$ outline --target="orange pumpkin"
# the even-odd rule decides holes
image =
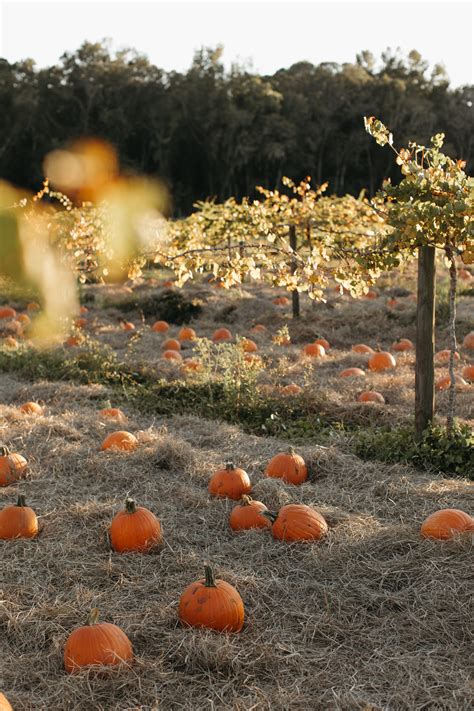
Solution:
[[[358,396],[358,401],[364,403],[369,403],[374,402],[384,404],[385,400],[382,394],[376,391],[364,391]]]
[[[352,346],[351,350],[356,353],[365,354],[372,354],[376,351],[369,346],[365,344],[357,344]]]
[[[281,508],[278,514],[267,514],[272,521],[272,534],[277,539],[290,542],[299,541],[319,540],[326,535],[328,531],[328,527],[324,517],[311,507],[303,504],[289,504]]]
[[[0,692],[0,711],[13,711],[13,709],[10,703],[3,693]]]
[[[203,370],[203,365],[198,359],[188,358],[183,361],[182,370],[187,371],[197,372]]]
[[[15,453],[11,453],[8,447],[3,444],[0,448],[0,486],[7,486],[21,478],[26,471],[27,467],[27,460],[22,455]]]
[[[31,324],[31,320],[29,316],[26,314],[24,314],[23,313],[18,315],[16,320],[20,323],[25,327],[29,326]]]
[[[474,365],[467,365],[463,368],[462,372],[462,376],[465,380],[470,382],[474,382]]]
[[[23,404],[18,407],[19,411],[29,415],[37,415],[39,416],[44,414],[44,410],[42,406],[35,402],[31,401]]]
[[[16,339],[14,337],[8,336],[3,341],[3,346],[7,348],[14,349],[18,347],[18,343]]]
[[[17,505],[10,505],[3,508],[0,512],[0,539],[33,538],[38,534],[38,521],[35,512],[29,507],[26,504],[24,495],[18,495]]]
[[[82,626],[74,630],[67,639],[64,651],[64,665],[67,672],[71,674],[91,665],[111,666],[122,666],[129,665],[133,659],[133,650],[132,645],[126,634],[116,625],[109,623],[98,623],[99,610],[95,607],[91,612],[86,626]]]
[[[360,377],[365,377],[366,374],[365,371],[359,368],[355,367],[345,369],[339,373],[339,377],[341,378]]]
[[[85,318],[77,318],[74,322],[75,327],[79,329],[82,329],[86,327],[87,323],[87,319]]]
[[[371,300],[378,298],[378,294],[375,290],[371,289],[369,289],[369,290],[364,296],[364,298]]]
[[[387,301],[387,306],[391,308],[395,308],[399,303],[398,299],[394,298],[389,298]]]
[[[182,358],[181,354],[176,350],[167,350],[165,351],[164,351],[161,357],[164,359],[181,363],[183,359]]]
[[[375,352],[369,359],[368,364],[369,370],[374,371],[382,371],[396,368],[396,361],[392,354],[388,352],[384,351],[379,352]]]
[[[449,539],[460,533],[471,530],[474,522],[470,515],[458,509],[443,509],[433,513],[423,522],[420,532],[423,537],[444,540]]]
[[[244,358],[244,362],[250,365],[251,366],[256,365],[254,366],[259,366],[263,364],[263,362],[261,358],[257,355],[253,353],[245,353]]]
[[[312,343],[304,346],[303,351],[303,355],[313,358],[323,358],[326,354],[325,348],[321,345],[316,343]]]
[[[180,351],[181,349],[181,345],[179,341],[175,339],[167,339],[167,340],[163,342],[162,347],[163,351],[171,351],[169,350]]]
[[[120,323],[122,330],[129,331],[133,331],[135,330],[135,326],[132,322],[124,320],[121,320]]]
[[[125,502],[125,509],[117,513],[113,518],[109,532],[111,545],[114,550],[119,553],[132,552],[145,552],[150,550],[162,542],[162,533],[160,521],[151,511],[144,507],[137,507],[135,501],[128,497]]]
[[[232,340],[232,333],[226,328],[218,328],[214,333],[212,338],[213,342],[227,341]]]
[[[86,306],[82,305],[81,305],[79,309],[80,314],[83,315],[88,313],[89,311],[89,310]]]
[[[102,418],[115,420],[121,422],[125,422],[127,418],[126,417],[122,410],[118,408],[107,407],[100,410],[99,414]]]
[[[251,492],[251,483],[247,473],[242,468],[236,468],[232,462],[228,462],[224,468],[216,471],[212,476],[209,482],[208,489],[211,494],[215,496],[225,497],[236,500],[239,500],[242,496]]]
[[[474,350],[474,331],[472,331],[466,335],[463,341],[463,346],[468,350]]]
[[[243,349],[245,353],[252,353],[257,351],[258,347],[256,343],[252,340],[247,338],[242,338],[240,342],[241,346]]]
[[[264,325],[260,324],[255,324],[250,330],[251,333],[265,333],[267,332],[267,328]]]
[[[297,395],[302,393],[304,389],[295,383],[290,383],[280,389],[281,394],[286,395]]]
[[[440,351],[436,353],[434,358],[437,363],[445,364],[449,362],[450,358],[451,351],[447,349]],[[458,352],[454,352],[454,358],[455,362],[460,360],[460,356]]]
[[[186,588],[180,597],[178,614],[181,622],[187,625],[200,628],[206,628],[221,632],[238,632],[242,629],[244,621],[244,605],[241,597],[235,588],[224,580],[215,578],[209,565],[205,565],[205,578],[193,583]]]
[[[436,381],[435,388],[438,391],[442,391],[450,389],[451,381],[450,376],[445,376]],[[465,379],[456,373],[455,376],[455,387],[457,391],[462,391],[469,386]]]
[[[168,331],[170,327],[168,323],[167,322],[162,320],[157,320],[159,321],[154,322],[152,326],[151,325],[151,330],[155,332],[164,333]]]
[[[38,311],[40,310],[40,306],[38,303],[34,302],[29,302],[26,307],[28,311]]]
[[[138,440],[134,435],[126,431],[117,431],[109,434],[102,443],[101,450],[104,451],[110,449],[125,451],[132,451],[136,449],[138,445]]]
[[[472,275],[468,270],[463,268],[464,269],[459,269],[458,273],[458,277],[462,280],[469,281],[472,279]]]
[[[167,288],[171,288],[174,287],[174,281],[172,280],[167,280],[163,282],[163,287]]]
[[[268,511],[267,507],[262,502],[253,500],[248,496],[243,495],[241,499],[241,502],[232,509],[229,520],[230,526],[233,530],[237,531],[253,529],[257,528],[261,529],[270,527],[270,523],[269,519],[261,515],[261,511]]]
[[[276,455],[269,462],[265,470],[265,476],[272,478],[279,478],[288,483],[299,485],[308,479],[308,471],[304,459],[296,453],[293,447],[290,447],[287,452],[283,452]]]
[[[273,304],[280,306],[285,306],[289,305],[290,302],[288,297],[282,296],[280,297],[275,297],[272,301]]]
[[[0,307],[0,319],[12,319],[16,317],[17,313],[14,308],[8,307]]]
[[[196,339],[196,334],[195,330],[189,327],[184,327],[179,330],[178,337],[179,341],[191,341]]]
[[[330,345],[326,338],[317,338],[314,342],[315,344],[320,345],[327,351],[330,349]]]
[[[75,347],[80,345],[82,341],[81,340],[78,336],[71,336],[65,341],[64,345],[68,347]]]
[[[392,344],[392,350],[399,352],[403,352],[413,350],[414,346],[411,340],[404,338],[400,338]]]

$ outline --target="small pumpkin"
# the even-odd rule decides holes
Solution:
[[[216,330],[215,331],[212,338],[213,342],[218,343],[216,342],[227,341],[232,340],[233,336],[229,329],[225,328],[220,328]]]
[[[210,566],[205,565],[205,578],[193,583],[186,588],[180,597],[178,613],[180,621],[187,625],[200,628],[206,628],[220,632],[238,632],[242,629],[244,622],[244,605],[241,597],[236,589],[232,585],[221,579],[216,579]]]
[[[209,482],[208,489],[211,495],[230,498],[238,501],[242,496],[251,492],[251,483],[248,475],[242,468],[236,468],[232,462],[228,462],[224,468],[216,471],[212,476]]]
[[[413,350],[414,346],[412,341],[406,338],[400,338],[392,344],[392,350],[399,352],[405,352],[411,350]]]
[[[82,329],[86,327],[87,325],[87,319],[82,317],[78,318],[74,321],[75,328]]]
[[[330,350],[330,344],[327,340],[327,339],[319,337],[313,342],[318,345],[321,345],[325,350],[326,351]]]
[[[3,341],[3,346],[10,349],[16,349],[18,346],[18,342],[14,337],[10,336],[7,336]]]
[[[162,320],[157,320],[159,321],[154,322],[151,328],[152,331],[160,333],[165,333],[169,330],[170,326],[167,322]]]
[[[398,299],[394,297],[387,299],[387,306],[390,308],[395,308],[399,303]]]
[[[125,422],[127,418],[123,412],[120,408],[107,407],[100,410],[99,413],[100,417],[106,419],[110,419],[115,420],[119,422]]]
[[[125,320],[120,320],[120,323],[122,330],[127,331],[133,331],[135,330],[135,326],[132,322]]]
[[[9,505],[0,510],[0,539],[33,538],[38,534],[38,522],[37,517],[33,509],[27,506],[24,495],[18,495],[17,505]]]
[[[272,478],[279,478],[288,483],[299,485],[308,479],[308,469],[302,456],[296,453],[293,447],[289,447],[288,452],[282,452],[274,456],[269,462],[265,470],[265,476]]]
[[[15,318],[17,314],[16,310],[10,307],[6,306],[7,307],[0,307],[0,319],[11,319]]]
[[[5,695],[1,692],[0,693],[0,711],[13,711],[13,708],[8,700]]]
[[[291,383],[285,386],[284,386],[280,389],[280,393],[286,396],[297,395],[303,393],[303,388],[297,384],[295,383]]]
[[[467,365],[463,368],[462,372],[462,376],[465,380],[470,382],[474,382],[474,365]]]
[[[352,346],[351,350],[356,353],[365,354],[372,354],[376,351],[369,346],[365,344],[357,344]]]
[[[174,281],[172,280],[165,280],[163,283],[163,287],[166,288],[170,288],[174,287]]]
[[[40,310],[40,305],[36,302],[31,302],[27,304],[27,311],[31,311],[35,312]]]
[[[435,512],[428,516],[423,523],[420,530],[422,537],[443,540],[449,539],[460,533],[473,530],[474,522],[473,518],[469,514],[457,509],[443,509]]]
[[[258,351],[258,347],[256,343],[252,340],[247,338],[241,338],[240,343],[241,347],[245,353],[253,353],[257,351]]]
[[[303,351],[303,355],[314,358],[323,358],[326,354],[325,348],[321,345],[316,343],[311,343],[304,346]]]
[[[275,297],[272,301],[272,303],[278,306],[288,306],[290,302],[288,297],[282,296],[278,297]]]
[[[241,499],[240,503],[235,506],[232,511],[229,519],[230,527],[236,531],[246,530],[258,528],[259,529],[268,528],[271,526],[269,519],[261,515],[261,511],[268,511],[267,507],[262,502],[254,500],[251,497],[244,495]]]
[[[358,401],[362,403],[370,403],[374,402],[384,404],[385,400],[382,394],[376,391],[364,391],[358,396]]]
[[[15,453],[11,453],[8,447],[4,445],[0,445],[0,486],[7,486],[21,478],[26,471],[27,467],[27,460],[22,455]]]
[[[466,335],[463,341],[463,347],[468,350],[474,350],[474,331],[472,331]]]
[[[89,311],[89,310],[85,305],[81,305],[79,309],[80,314],[83,315],[87,314]]]
[[[131,552],[145,552],[150,550],[162,542],[162,531],[160,521],[151,511],[144,507],[137,507],[135,501],[131,498],[127,498],[125,502],[125,508],[114,516],[109,530],[110,540],[112,547],[115,551],[120,553]]]
[[[163,352],[161,357],[164,359],[181,363],[183,359],[181,355],[178,351],[174,350],[167,350]]]
[[[267,328],[262,324],[255,324],[250,330],[251,333],[259,334],[261,333],[262,334],[267,332]]]
[[[319,540],[325,536],[328,531],[328,527],[327,523],[322,515],[314,509],[309,506],[302,504],[289,504],[282,507],[277,515],[270,512],[262,514],[268,516],[272,522],[272,533],[275,539],[289,542],[302,541]]]
[[[64,651],[64,665],[67,672],[71,674],[91,665],[111,666],[122,666],[129,665],[133,659],[133,650],[132,645],[126,634],[116,625],[104,622],[98,623],[99,610],[95,607],[89,615],[87,624],[74,630],[67,639]]]
[[[435,354],[434,359],[437,363],[445,364],[449,362],[450,358],[451,351],[447,349],[439,351]],[[454,352],[454,358],[455,362],[460,360],[460,356],[458,352]]]
[[[345,369],[339,373],[339,377],[342,378],[361,377],[365,377],[366,374],[365,371],[360,368],[354,367],[349,368]]]
[[[202,362],[196,359],[192,358],[188,358],[183,361],[182,370],[187,371],[194,372],[198,372],[203,370],[203,366]]]
[[[19,411],[29,415],[37,415],[39,416],[44,414],[44,410],[42,406],[35,402],[32,401],[21,404],[19,407]]]
[[[103,451],[110,449],[125,451],[132,451],[136,449],[138,445],[138,440],[134,435],[126,431],[117,431],[109,434],[104,440],[100,449]]]
[[[181,349],[181,345],[179,341],[175,339],[168,339],[163,342],[162,346],[162,350],[165,351],[171,351],[169,350],[180,351]]]
[[[386,351],[380,351],[374,353],[369,359],[368,364],[369,370],[374,371],[383,371],[393,369],[396,367],[396,361],[392,354]]]
[[[192,341],[196,339],[196,334],[195,330],[189,327],[184,327],[179,330],[178,337],[179,341]]]
[[[445,376],[436,381],[435,388],[438,391],[444,391],[449,389],[451,385],[451,381],[450,376]],[[455,374],[455,387],[457,392],[462,391],[470,386],[469,385],[460,374]]]
[[[378,294],[375,290],[371,289],[369,289],[369,290],[364,296],[364,298],[371,300],[377,299],[378,298]]]
[[[31,320],[29,316],[23,313],[18,315],[16,320],[20,323],[23,325],[21,326],[27,327],[31,324]]]
[[[68,347],[77,347],[77,346],[81,345],[82,340],[77,336],[71,336],[65,341],[64,345]]]

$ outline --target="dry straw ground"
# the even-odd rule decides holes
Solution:
[[[16,711],[91,711],[171,709],[370,710],[446,709],[460,711],[472,708],[472,542],[465,539],[442,543],[420,539],[419,524],[431,511],[448,505],[473,512],[474,484],[461,479],[444,479],[399,466],[365,463],[335,448],[299,447],[312,468],[311,480],[298,488],[261,477],[266,461],[287,443],[245,435],[236,427],[183,415],[164,421],[134,414],[127,425],[140,439],[140,448],[132,454],[98,452],[104,434],[114,426],[101,424],[95,412],[106,395],[101,388],[58,383],[25,384],[5,375],[0,377],[0,438],[30,459],[30,478],[0,491],[1,504],[13,501],[21,491],[40,516],[42,530],[37,540],[0,542],[0,634],[1,686]],[[206,481],[215,468],[230,458],[249,471],[255,495],[272,509],[291,501],[315,505],[329,521],[331,534],[324,543],[290,545],[274,541],[266,531],[232,534],[227,522],[232,502],[209,499]],[[177,621],[177,603],[182,589],[201,575],[204,560],[211,561],[219,575],[238,587],[246,607],[246,623],[240,635],[222,635],[182,628]],[[65,675],[61,654],[69,631],[82,623],[93,606],[100,607],[103,619],[121,625],[133,643],[137,660],[129,671]],[[164,547],[149,555],[120,555],[110,552],[106,534],[109,523],[128,493],[157,513],[163,523]],[[30,398],[48,403],[44,418],[20,416],[15,406]]]

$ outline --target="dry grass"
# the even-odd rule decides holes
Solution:
[[[43,383],[25,385],[3,375],[0,379],[0,438],[30,459],[30,478],[0,491],[1,502],[12,502],[20,491],[39,514],[42,530],[37,540],[0,542],[1,574],[0,634],[1,686],[16,710],[55,711],[185,709],[273,709],[360,710],[445,709],[460,711],[472,708],[473,694],[469,654],[472,650],[472,543],[466,540],[438,543],[421,540],[418,531],[423,518],[438,507],[451,506],[473,511],[474,484],[461,480],[434,478],[403,466],[365,463],[335,448],[300,447],[312,470],[311,481],[298,488],[261,477],[265,462],[287,443],[245,435],[236,427],[187,416],[163,421],[140,416],[128,421],[128,428],[139,436],[140,448],[131,455],[98,452],[104,433],[114,426],[100,424],[95,411],[106,394],[102,388]],[[274,541],[266,531],[232,534],[227,519],[233,503],[209,498],[206,487],[210,472],[231,457],[248,471],[254,484],[254,496],[273,508],[291,501],[314,505],[327,517],[331,533],[324,543],[290,545]],[[177,603],[184,586],[201,577],[204,560],[211,560],[218,574],[236,586],[244,599],[247,621],[240,635],[221,635],[182,628],[177,622]],[[62,652],[68,633],[84,621],[91,606],[100,607],[103,619],[121,625],[133,643],[137,661],[129,671],[67,675],[62,668]],[[157,513],[163,523],[165,542],[161,549],[149,555],[120,555],[110,552],[106,534],[109,523],[128,493]],[[41,399],[48,405],[45,417],[19,417],[14,406],[26,399]]]

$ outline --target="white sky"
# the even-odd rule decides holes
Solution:
[[[367,48],[377,56],[388,46],[406,51],[416,48],[430,64],[443,63],[454,86],[473,83],[473,6],[472,2],[370,0],[365,2],[357,0],[300,0],[281,2],[273,0],[217,0],[205,2],[198,0],[143,0],[135,2],[61,0],[52,2],[41,0],[0,0],[0,55],[10,61],[33,57],[39,66],[53,65],[63,52],[77,49],[84,40],[95,41],[111,37],[113,49],[132,47],[147,55],[154,64],[167,70],[186,70],[191,63],[194,51],[202,46],[224,45],[224,63],[228,66],[235,60],[251,60],[253,69],[261,73],[269,73],[298,61],[307,60],[316,64],[323,61],[353,61],[357,52]]]

